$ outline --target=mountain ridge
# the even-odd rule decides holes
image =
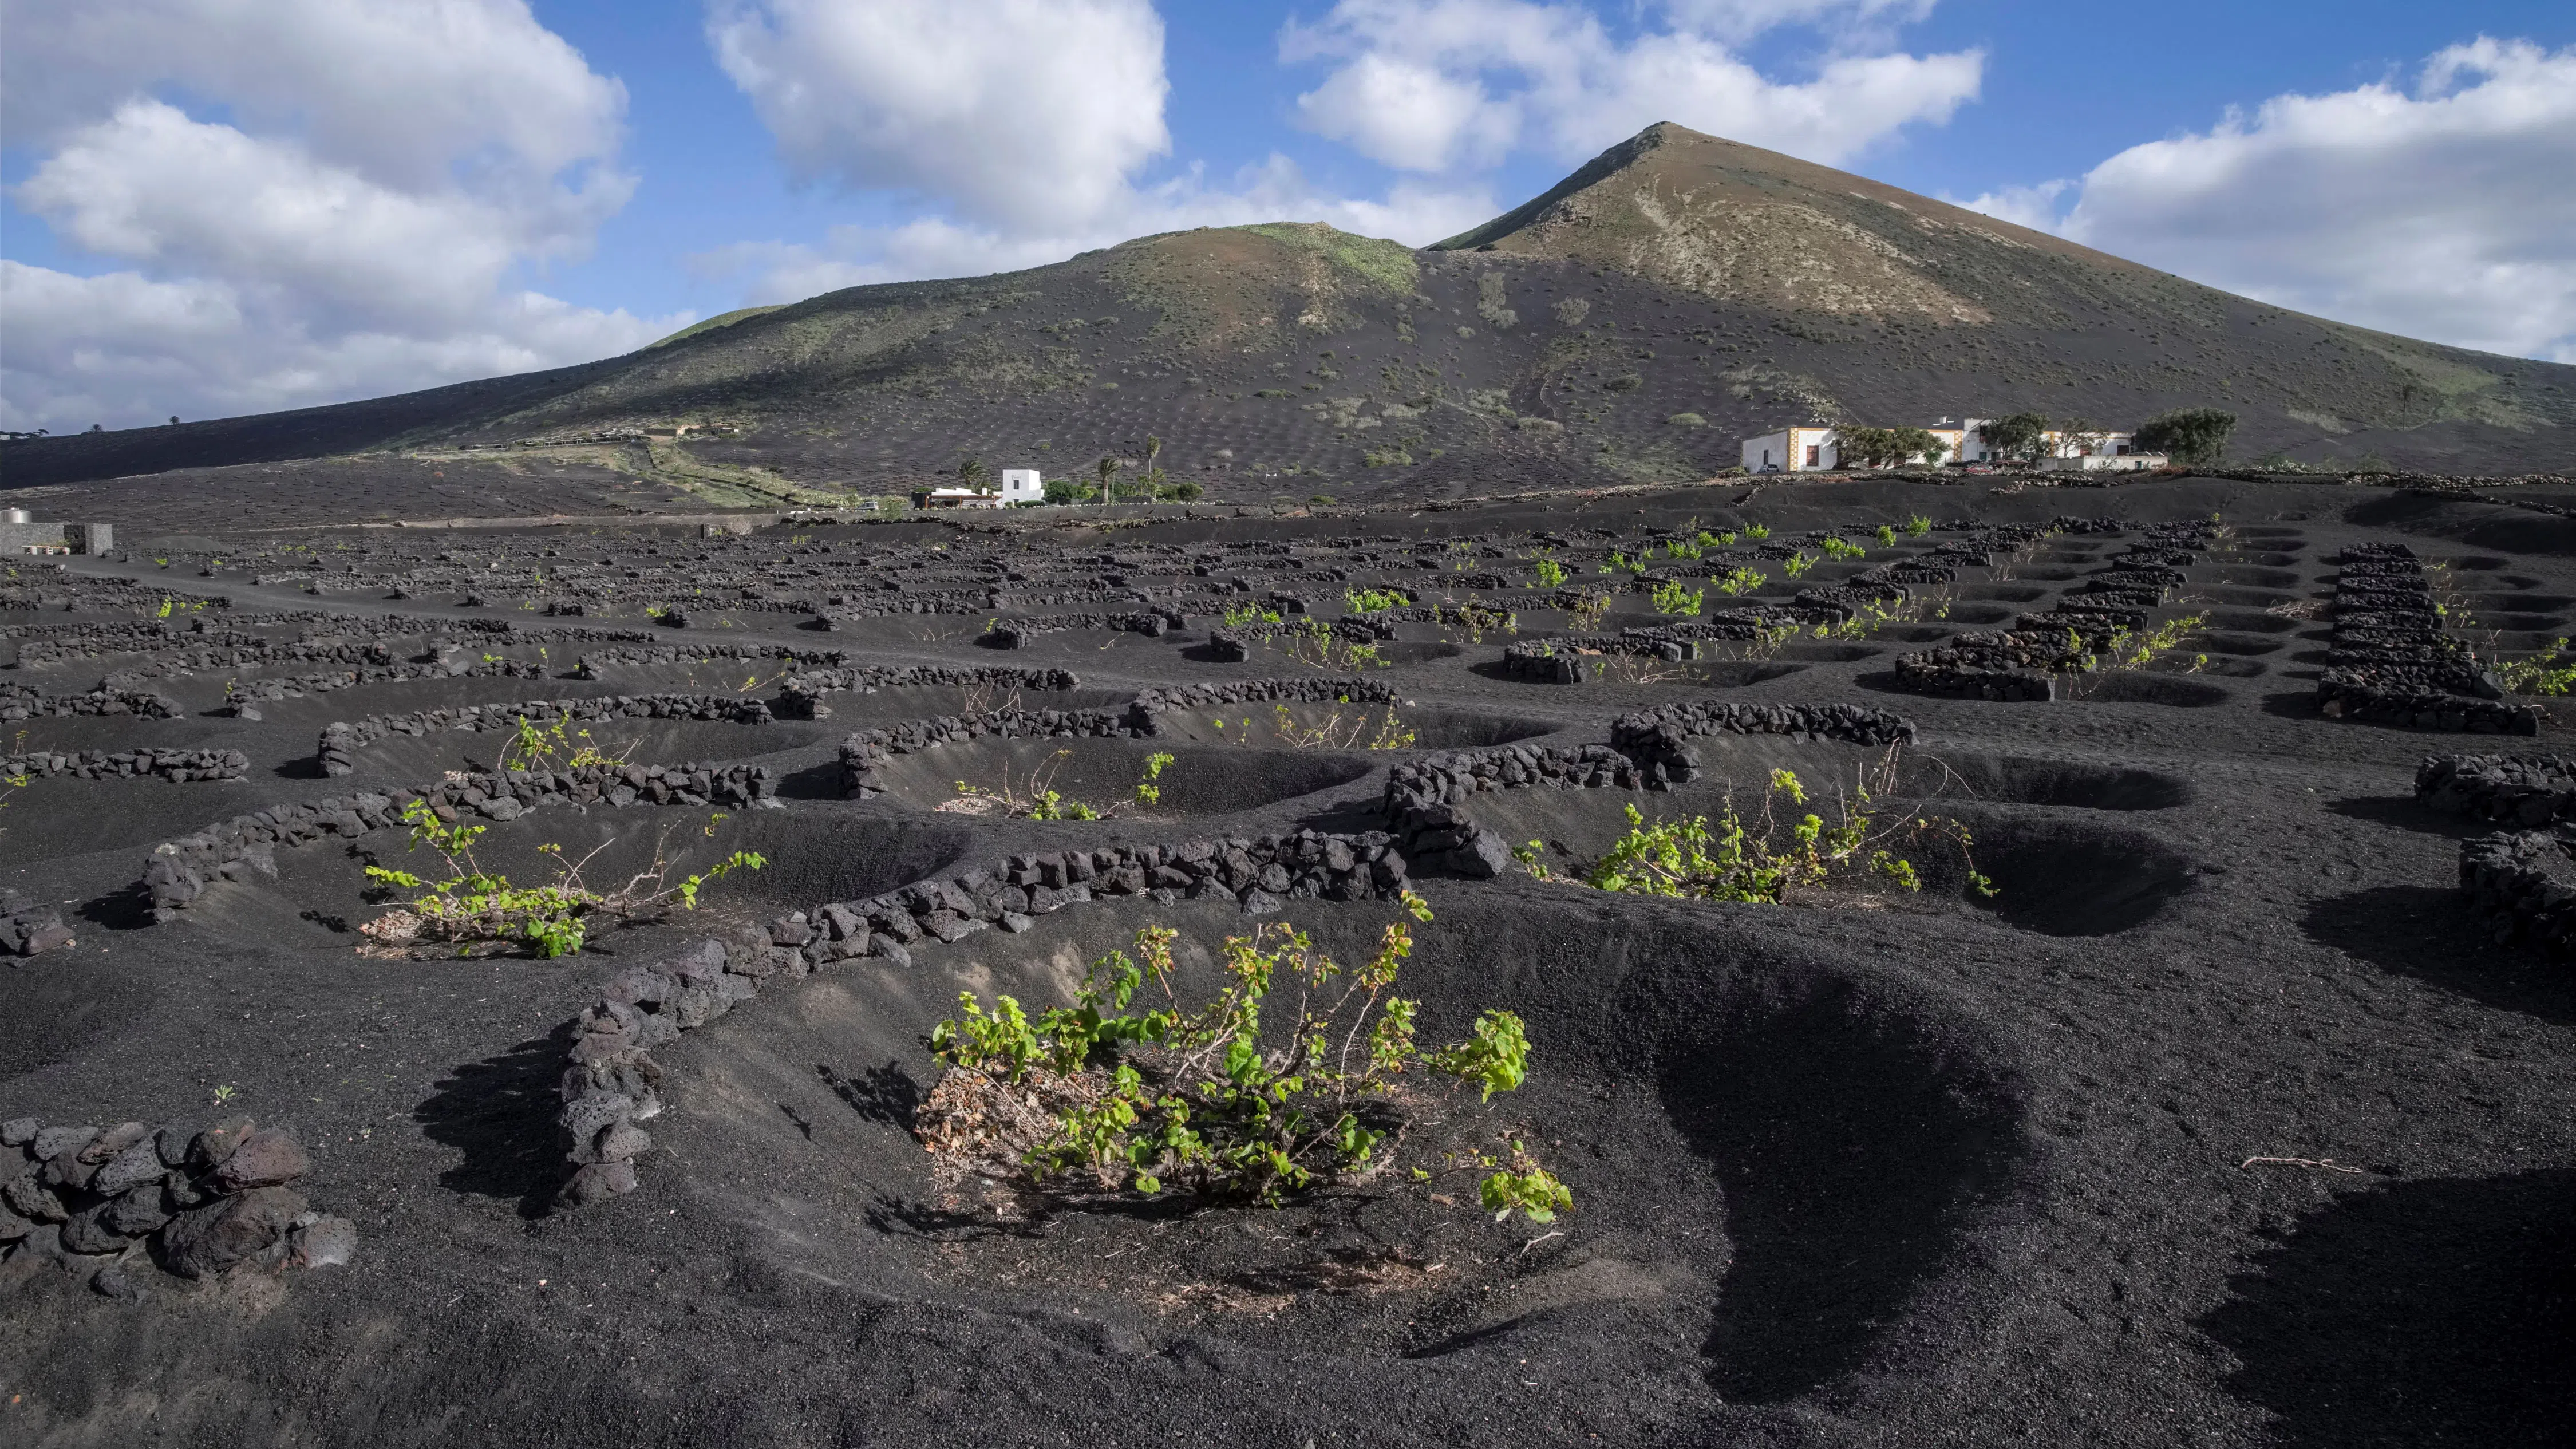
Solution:
[[[743,309],[619,358],[536,374],[262,417],[13,444],[0,452],[0,486],[56,484],[174,468],[218,468],[361,453],[444,458],[469,471],[501,466],[490,454],[654,482],[701,502],[905,491],[971,457],[1075,475],[1101,455],[1138,456],[1149,433],[1166,441],[1163,466],[1224,496],[1451,495],[1490,483],[1558,487],[1700,478],[1734,463],[1736,438],[1793,421],[1909,421],[2025,410],[2118,425],[2176,406],[2217,405],[2240,413],[2239,456],[2366,459],[2440,472],[2509,472],[2565,465],[2576,426],[2576,368],[2469,352],[2292,313],[1833,169],[1661,123],[1607,150],[1544,194],[1426,249],[1293,221],[1155,234],[1017,273],[844,289],[767,310]],[[741,436],[673,449],[619,436],[679,421],[734,423]]]

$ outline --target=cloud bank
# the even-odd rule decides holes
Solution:
[[[1282,38],[1286,59],[1327,61],[1334,69],[1297,103],[1300,124],[1395,169],[1432,173],[1488,167],[1523,149],[1567,164],[1584,159],[1659,120],[1826,164],[1839,164],[1911,124],[1939,124],[1980,91],[1984,57],[1977,51],[1918,56],[1884,50],[1883,24],[1928,13],[1929,4],[1897,0],[1675,0],[1660,7],[1665,27],[1618,39],[1587,6],[1526,0],[1342,0],[1315,26],[1292,25]],[[1836,41],[1811,79],[1775,82],[1738,57],[1732,45],[1791,24],[1834,29]]]
[[[711,48],[773,133],[785,164],[805,179],[902,194],[927,213],[898,227],[840,226],[819,242],[744,242],[692,258],[702,275],[741,277],[748,301],[794,300],[833,287],[1034,266],[1150,232],[1268,220],[1311,220],[1420,245],[1468,228],[1498,212],[1490,171],[1523,151],[1570,164],[1663,118],[1827,161],[1843,159],[1909,124],[1939,121],[1977,93],[1982,57],[1887,54],[1883,31],[1929,12],[1930,0],[1668,0],[1665,29],[1619,41],[1583,6],[1511,0],[1344,0],[1312,26],[1290,23],[1279,38],[1283,63],[1324,65],[1328,74],[1295,104],[1300,125],[1404,174],[1376,199],[1319,189],[1281,154],[1222,179],[1195,168],[1156,182],[1146,172],[1169,151],[1163,24],[1146,0],[739,0],[710,0],[707,27]],[[1838,40],[1813,80],[1774,84],[1735,56],[1727,46],[1789,24],[1829,30]]]
[[[513,0],[89,0],[0,0],[0,128],[42,157],[10,199],[48,224],[62,248],[104,260],[114,269],[91,275],[0,261],[0,426],[62,430],[297,407],[585,360],[633,348],[685,321],[574,307],[521,285],[530,265],[580,259],[636,183],[617,163],[626,94]]]
[[[1962,204],[2276,305],[2390,332],[2494,352],[2576,363],[2576,168],[2576,50],[2481,38],[2433,54],[2407,86],[2380,82],[2328,95],[2283,95],[2202,132],[2128,148],[2081,177],[1991,193]]]

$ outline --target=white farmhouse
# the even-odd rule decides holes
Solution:
[[[2042,460],[2091,458],[2124,459],[2136,456],[2132,434],[2124,431],[2101,431],[2077,435],[2061,430],[2044,431]],[[1964,418],[1956,434],[1959,440],[1953,459],[1965,463],[1989,463],[2001,461],[2002,455],[1987,447],[1978,430],[1994,419]],[[2108,467],[2123,471],[2141,467],[2161,466],[2161,458],[2155,463],[2114,465],[2099,463],[2081,465],[2073,471],[2098,471]],[[1955,436],[1946,428],[1934,429],[1945,436]]]
[[[923,508],[959,507],[964,508],[1005,508],[1024,503],[1041,503],[1044,499],[1043,477],[1038,469],[1005,469],[1000,476],[1000,491],[977,491],[955,486],[932,489],[915,495],[916,502]]]
[[[1763,473],[1832,470],[1840,464],[1834,428],[1821,426],[1793,427],[1744,440],[1740,457],[1746,472]]]

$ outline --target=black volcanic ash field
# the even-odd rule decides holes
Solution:
[[[0,811],[7,916],[22,945],[56,917],[74,940],[0,966],[0,1423],[10,1444],[2544,1444],[2576,1424],[2576,975],[2460,891],[2461,843],[2504,827],[2418,801],[2426,756],[2570,754],[2568,739],[2456,728],[2533,703],[2433,690],[2403,724],[2320,712],[2320,673],[2369,655],[2356,687],[2396,699],[2410,648],[2544,648],[2576,615],[2576,538],[2563,516],[2395,490],[2166,480],[2110,489],[1742,486],[1362,517],[1083,525],[789,525],[702,539],[694,530],[324,531],[137,542],[127,557],[20,566],[0,601],[16,665],[0,677],[23,783]],[[1577,1196],[1544,1233],[1405,1194],[1001,1220],[939,1202],[908,1126],[936,1076],[922,1037],[964,989],[1052,1000],[1084,960],[1164,921],[1201,949],[1249,928],[1248,908],[1361,955],[1395,910],[1379,887],[1407,878],[1430,901],[1406,979],[1429,1039],[1504,1005],[1527,1021],[1531,1085],[1499,1101]],[[1968,824],[1997,896],[1936,868],[1921,893],[1805,907],[1651,902],[1479,866],[1487,838],[1545,841],[1561,869],[1648,814],[1717,810],[1779,768],[1831,782],[1886,761],[1894,800]],[[398,791],[438,791],[489,827],[489,858],[524,874],[545,842],[760,851],[696,916],[604,935],[579,957],[481,960],[361,953],[362,863],[402,855]],[[2202,616],[2191,643],[2145,667],[2042,680],[2054,700],[1921,693],[2091,608]],[[652,1016],[649,1149],[619,1157],[568,1131],[568,1075],[639,981],[714,937]],[[1315,668],[1259,626],[1212,638],[1229,608],[1333,621],[1351,589],[1397,588],[1383,668]],[[1173,755],[1163,803],[1101,822],[953,809],[957,783],[1057,783],[1083,799]],[[507,730],[565,712],[628,763],[492,781]],[[301,1170],[262,1187],[193,1159],[200,1131],[227,1118],[292,1135]],[[1645,592],[1758,566],[1768,582],[1676,634]],[[2460,775],[2452,796],[2545,825],[2576,783]],[[175,1223],[226,1210],[242,1261],[143,1221],[142,1192]],[[1926,603],[1907,618],[1817,639],[1856,591]],[[1599,571],[1675,541],[1735,534],[1650,576]],[[1727,639],[1727,608],[1798,623],[1794,639]],[[1864,556],[1782,576],[1830,532]],[[1551,639],[1582,682],[1529,683]]]

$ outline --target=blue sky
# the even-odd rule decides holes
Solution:
[[[2094,5],[2002,0],[1357,0],[1291,5],[1134,0],[509,0],[275,0],[260,24],[213,0],[0,0],[0,427],[120,425],[329,401],[620,352],[692,317],[859,282],[1036,264],[1147,229],[1288,215],[1426,242],[1539,192],[1601,145],[1661,117],[1791,151],[2303,310],[2470,346],[2576,361],[2576,5],[2517,0],[2432,7],[2370,0]]]

